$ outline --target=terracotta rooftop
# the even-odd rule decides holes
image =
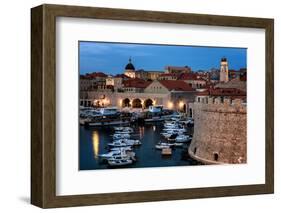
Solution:
[[[142,88],[146,88],[150,83],[151,85],[151,82],[146,81],[142,79],[136,78],[132,79],[129,79],[125,81],[124,82],[124,87]]]
[[[102,72],[95,72],[91,73],[87,73],[83,76],[86,78],[91,78],[102,77],[106,77],[108,76],[104,73]]]
[[[124,74],[118,74],[113,77],[125,79],[129,79],[130,77]]]
[[[197,91],[197,95],[200,96],[228,96],[233,97],[237,96],[242,97],[246,97],[246,92],[242,90],[235,88],[208,88],[208,89],[200,91]]]
[[[189,85],[183,81],[181,80],[160,80],[159,82],[170,91],[172,90],[179,91],[194,91],[194,89]]]

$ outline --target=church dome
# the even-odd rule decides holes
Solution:
[[[224,56],[221,60],[221,62],[227,62],[227,58],[225,57]]]
[[[126,65],[125,70],[135,70],[135,68],[133,64],[131,62],[131,57],[129,60],[129,63]]]

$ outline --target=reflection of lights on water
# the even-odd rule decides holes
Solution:
[[[139,131],[140,137],[141,139],[144,135],[144,127],[139,127]]]
[[[156,131],[156,126],[153,126],[153,131]]]
[[[92,142],[93,150],[94,158],[96,159],[98,158],[99,144],[99,136],[98,131],[93,131],[92,136]]]

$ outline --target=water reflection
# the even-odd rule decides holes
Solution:
[[[144,137],[144,132],[145,130],[143,126],[141,127],[139,127],[139,131],[140,139]]]
[[[99,139],[99,135],[98,130],[97,132],[96,130],[92,132],[92,143],[94,158],[97,159],[98,159],[99,147],[100,140]]]

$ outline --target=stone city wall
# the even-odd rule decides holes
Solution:
[[[247,110],[246,103],[243,103],[241,99],[236,99],[234,100],[208,97],[197,97],[197,98],[192,107],[193,108],[194,126],[194,134],[189,150],[190,156],[199,161],[205,164],[216,164],[227,163],[231,164],[246,163],[247,159],[246,152],[247,154],[247,125]]]

